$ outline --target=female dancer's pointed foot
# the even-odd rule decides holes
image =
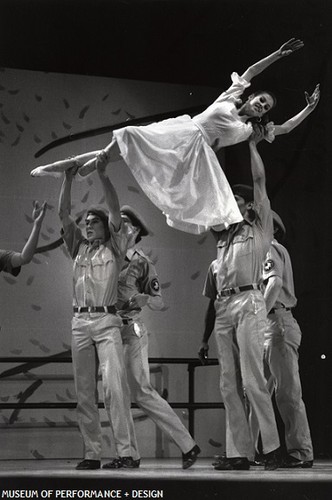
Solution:
[[[76,157],[72,157],[64,160],[58,161],[50,164],[37,167],[30,172],[30,175],[34,177],[46,176],[61,177],[63,173],[67,170],[76,166],[78,168],[82,164],[78,162]]]
[[[48,165],[44,166],[41,166],[37,167],[30,172],[30,174],[32,177],[51,176],[59,178],[62,174],[62,172],[58,171],[54,171],[44,168],[50,166]]]

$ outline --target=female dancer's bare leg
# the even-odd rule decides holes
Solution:
[[[111,142],[101,151],[97,152],[91,160],[91,157],[85,162],[83,166],[79,168],[78,173],[81,177],[84,177],[95,171],[98,160],[99,155],[106,157],[108,162],[112,162],[117,161],[121,159],[121,155],[119,147],[117,142],[114,137]]]
[[[84,165],[88,160],[96,158],[96,157],[100,151],[98,150],[71,157],[49,164],[36,167],[36,168],[31,171],[30,175],[34,177],[49,175],[56,177],[62,177],[63,172],[75,166]]]

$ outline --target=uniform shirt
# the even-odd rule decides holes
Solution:
[[[259,204],[255,204],[255,219],[251,222],[245,220],[235,225],[230,226],[228,230],[214,233],[217,239],[217,262],[216,266],[217,278],[217,291],[221,290],[256,283],[262,282],[262,265],[273,238],[273,226],[272,217],[269,199],[266,195]]]
[[[21,271],[21,267],[16,267],[14,268],[11,263],[12,256],[16,253],[12,251],[0,250],[0,272],[4,271],[5,272],[9,273],[16,277],[20,272]]]
[[[122,317],[129,318],[138,319],[142,309],[129,309],[126,305],[131,297],[139,293],[147,294],[153,297],[161,297],[160,287],[158,277],[154,266],[142,250],[135,250],[130,260],[126,258],[119,276],[118,287],[118,299],[117,306]]]
[[[209,266],[205,282],[203,291],[203,295],[209,298],[210,299],[215,300],[218,292],[216,285],[217,276],[218,262],[219,261],[215,260]]]
[[[101,244],[90,245],[88,241],[84,238],[80,229],[73,221],[65,230],[63,237],[72,258],[74,259],[73,273],[73,306],[108,306],[115,305],[117,301],[117,288],[118,278],[126,251],[127,247],[127,235],[124,223],[116,233],[111,223],[109,226],[110,234],[110,239]]]
[[[271,277],[276,276],[282,279],[282,287],[276,302],[273,307],[278,308],[283,307],[292,308],[296,306],[297,300],[295,295],[293,274],[290,256],[286,248],[275,240],[273,240],[270,248],[266,256],[263,268],[263,279],[264,281]]]

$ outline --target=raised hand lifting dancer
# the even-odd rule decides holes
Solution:
[[[302,48],[304,44],[301,40],[292,38],[273,53],[252,65],[240,76],[236,73],[231,73],[232,85],[215,100],[206,110],[192,118],[186,115],[143,126],[129,126],[113,131],[112,141],[104,150],[90,152],[51,164],[38,167],[31,171],[31,176],[56,175],[75,165],[80,165],[79,174],[83,176],[87,175],[95,169],[98,156],[106,157],[109,162],[117,161],[122,158],[129,167],[141,188],[151,200],[166,216],[168,225],[181,230],[198,234],[214,226],[223,224],[226,228],[231,224],[241,221],[242,217],[226,177],[215,154],[220,148],[242,142],[249,138],[253,130],[253,124],[259,122],[264,129],[264,138],[271,143],[275,136],[288,133],[301,123],[315,108],[319,100],[320,93],[318,84],[311,96],[305,93],[307,105],[296,115],[281,125],[275,125],[267,120],[267,114],[276,104],[276,97],[270,91],[262,91],[250,95],[243,104],[240,97],[249,86],[252,79],[276,61]]]

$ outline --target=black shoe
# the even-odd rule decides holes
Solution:
[[[195,445],[190,451],[184,454],[183,452],[182,457],[182,467],[183,469],[187,469],[191,467],[196,461],[198,456],[201,452],[201,449],[197,446],[199,445]]]
[[[118,457],[107,463],[102,466],[102,469],[110,469],[129,468],[139,468],[140,464],[140,459],[135,460],[131,457]]]
[[[214,455],[214,461],[212,463],[213,466],[218,465],[219,462],[225,460],[226,458],[226,456],[224,455]]]
[[[291,456],[292,455],[287,455],[287,456],[283,458],[281,465],[282,468],[312,468],[313,466],[313,460],[301,460]]]
[[[265,464],[265,462],[264,455],[257,453],[255,453],[255,456],[253,461],[250,461],[250,465],[255,466],[264,466]]]
[[[77,464],[76,469],[79,470],[91,470],[100,469],[101,462],[99,461],[101,460],[93,460],[85,459]]]
[[[214,469],[217,470],[249,470],[250,468],[250,464],[249,460],[245,457],[235,457],[233,458],[221,457],[216,465],[214,465]]]
[[[280,454],[280,450],[279,448],[267,454],[263,455],[264,466],[264,470],[270,471],[275,470],[281,466],[282,462],[281,456]]]

